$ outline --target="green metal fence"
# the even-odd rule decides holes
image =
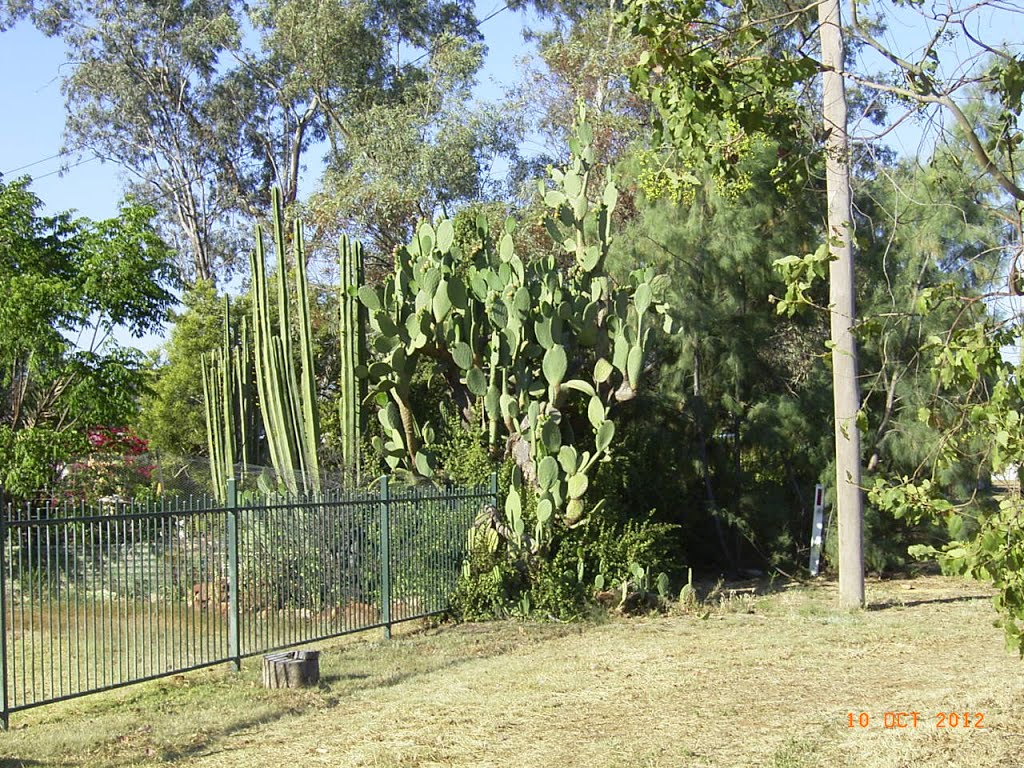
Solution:
[[[62,700],[230,661],[238,668],[243,657],[372,628],[383,628],[390,637],[391,624],[445,611],[465,556],[467,532],[483,505],[497,504],[495,477],[487,485],[473,488],[392,488],[383,478],[377,493],[338,491],[313,497],[238,502],[232,489],[226,506],[210,506],[203,500],[165,501],[150,505],[119,503],[97,510],[50,504],[8,508],[0,518],[0,638],[2,725],[6,729],[11,713]]]

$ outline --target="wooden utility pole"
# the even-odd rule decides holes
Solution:
[[[855,319],[855,284],[852,241],[852,212],[847,125],[847,106],[844,78],[844,51],[839,0],[820,0],[818,7],[823,70],[823,110],[825,131],[828,238],[833,260],[830,265],[830,302],[836,454],[836,499],[838,514],[839,580],[840,602],[844,607],[858,608],[864,605],[863,535],[863,505],[861,489],[861,462],[860,435],[856,420],[860,404],[856,342],[852,330]]]

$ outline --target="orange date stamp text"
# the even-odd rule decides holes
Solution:
[[[923,713],[916,711],[893,711],[881,712],[881,719],[865,711],[847,713],[847,727],[852,728],[880,727],[887,729],[915,729],[921,727],[930,727],[940,729],[986,729],[985,713],[968,711],[945,711],[930,713]]]

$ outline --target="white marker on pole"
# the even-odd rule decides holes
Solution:
[[[813,515],[809,570],[812,577],[818,575],[823,532],[823,485],[817,484],[815,490],[815,497]]]

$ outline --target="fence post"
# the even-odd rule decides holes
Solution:
[[[2,711],[0,711],[0,727],[4,732],[9,729],[8,666],[7,643],[7,543],[8,536],[7,517],[10,510],[6,505],[0,505],[0,666],[3,670],[0,674],[0,687],[2,687]]]
[[[387,474],[380,479],[380,539],[381,561],[381,621],[384,626],[384,634],[386,639],[391,639],[391,580],[390,567],[391,553],[390,530],[390,494]]]
[[[235,478],[228,478],[226,499],[227,513],[229,599],[228,612],[228,647],[235,671],[240,671],[241,665],[239,593],[238,584],[238,529],[237,490]]]

